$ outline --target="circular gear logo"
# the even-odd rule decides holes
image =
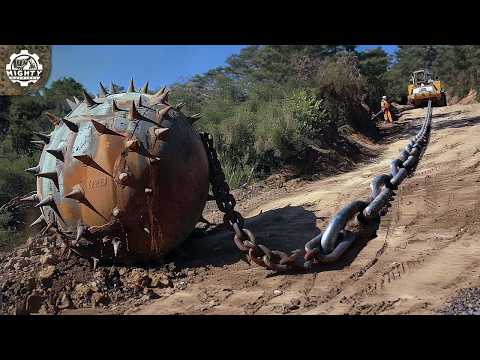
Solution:
[[[36,53],[30,54],[28,50],[21,50],[19,54],[14,53],[10,57],[10,63],[6,64],[6,72],[9,79],[14,83],[19,83],[21,87],[25,87],[32,83],[36,83],[40,78],[43,70],[43,67],[39,60],[39,56]]]

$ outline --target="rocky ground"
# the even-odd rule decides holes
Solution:
[[[463,104],[433,109],[433,129],[430,144],[414,176],[403,183],[388,215],[384,217],[377,237],[364,244],[354,245],[341,261],[332,265],[313,268],[312,272],[279,274],[245,263],[232,241],[232,234],[221,226],[205,231],[201,229],[160,263],[141,267],[125,267],[113,264],[101,264],[94,270],[93,264],[74,255],[63,254],[61,244],[52,236],[32,236],[25,245],[0,259],[1,312],[11,314],[345,314],[454,314],[479,313],[480,259],[480,104]],[[287,171],[234,192],[238,202],[237,208],[246,219],[246,227],[254,232],[258,241],[270,247],[287,251],[304,246],[307,241],[324,229],[332,215],[349,201],[367,198],[372,177],[389,171],[389,164],[419,127],[425,113],[425,109],[406,109],[399,121],[392,127],[383,127],[384,141],[375,144],[353,134],[351,140],[362,144],[365,153],[376,155],[356,166],[346,162],[338,165],[340,174],[315,176],[308,180],[294,179]],[[204,214],[207,219],[217,224],[221,222],[222,215],[210,201]]]
[[[440,313],[448,315],[480,315],[480,288],[476,287],[477,288],[470,288],[460,289],[457,294],[454,298],[450,300],[444,308],[440,310]]]
[[[153,268],[143,267],[99,266],[94,270],[91,262],[73,255],[68,256],[62,255],[62,245],[49,237],[31,237],[25,246],[2,258],[0,262],[1,276],[1,312],[8,314],[57,314],[69,309],[77,309],[94,308],[101,312],[106,309],[111,313],[120,313],[155,299],[170,295],[180,289],[184,289],[193,276],[198,276],[202,272],[185,268],[180,270],[175,268],[175,264],[166,264],[158,265]]]

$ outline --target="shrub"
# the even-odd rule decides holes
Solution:
[[[255,148],[259,156],[272,157],[284,162],[297,156],[306,147],[312,143],[321,140],[322,131],[331,126],[331,122],[326,110],[323,107],[322,100],[318,100],[306,90],[300,89],[291,92],[286,98],[273,101],[266,104],[259,111],[256,115],[258,121],[255,136]]]

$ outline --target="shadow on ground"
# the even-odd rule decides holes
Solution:
[[[271,210],[257,215],[246,220],[245,227],[252,231],[255,235],[257,242],[266,246],[272,250],[280,250],[288,253],[296,249],[304,249],[305,243],[321,232],[326,225],[327,218],[317,217],[314,213],[299,206],[288,206],[283,208]],[[177,268],[191,268],[211,265],[217,267],[227,266],[241,261],[242,255],[233,242],[233,233],[220,225],[207,236],[193,235],[170,254],[166,260],[173,262]],[[363,239],[357,241],[335,264],[316,264],[307,272],[318,272],[336,270],[349,266],[370,239]]]
[[[257,243],[261,243],[270,248],[287,252],[304,247],[305,243],[320,232],[316,222],[325,218],[317,218],[314,213],[299,206],[288,206],[283,208],[270,210],[249,218],[245,220],[245,227],[252,231],[256,238]],[[194,235],[188,239],[168,256],[179,267],[190,267],[210,265],[219,267],[236,263],[242,259],[242,253],[238,250],[233,241],[233,233],[222,225],[219,225],[206,236]]]

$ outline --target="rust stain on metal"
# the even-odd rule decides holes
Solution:
[[[101,86],[100,97],[94,98],[86,94],[84,102],[69,101],[73,110],[55,125],[49,144],[45,145],[40,161],[40,173],[56,172],[59,180],[58,190],[51,178],[37,177],[37,194],[40,200],[52,194],[54,206],[43,206],[42,211],[48,225],[55,224],[59,233],[76,237],[78,229],[84,225],[89,229],[80,235],[98,245],[107,231],[120,238],[121,246],[117,244],[118,256],[123,258],[150,259],[158,257],[171,250],[188,236],[201,216],[208,195],[208,161],[201,139],[192,127],[188,117],[168,104],[168,92],[164,90],[152,95],[131,91],[116,94],[108,93]],[[55,205],[60,214],[54,212]],[[51,149],[61,149],[52,153]]]

